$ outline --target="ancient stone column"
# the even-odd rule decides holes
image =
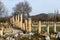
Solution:
[[[2,26],[1,37],[3,34],[3,26]]]
[[[11,24],[12,22],[11,17],[10,19]]]
[[[54,32],[56,32],[56,23],[54,23]]]
[[[13,23],[13,19],[11,18],[10,17],[10,22]]]
[[[23,22],[23,15],[21,13],[21,16],[20,27],[22,30]]]
[[[25,23],[26,27],[25,25],[25,30],[28,31],[27,28],[28,23],[27,25],[27,19],[25,19]]]
[[[20,24],[19,23],[19,14],[17,15],[18,17],[18,28]]]
[[[16,14],[16,19],[15,24],[17,27],[17,16]]]
[[[47,27],[47,32],[49,35],[49,24]]]
[[[41,33],[41,21],[39,21],[39,23],[38,32]]]
[[[24,31],[25,29],[25,23],[23,23],[23,27],[22,27]]]
[[[14,25],[14,16],[12,17],[13,23]]]
[[[31,18],[29,18],[29,32],[31,32]]]

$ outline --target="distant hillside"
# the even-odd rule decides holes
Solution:
[[[38,21],[39,20],[46,21],[48,17],[48,14],[43,13],[33,16],[31,16],[32,20],[34,20]]]
[[[44,21],[56,21],[54,20],[59,21],[60,21],[60,15],[59,13],[57,17],[57,13],[56,15],[52,13],[50,14],[48,14],[42,13],[37,15],[31,16],[32,20],[39,21],[39,20]]]

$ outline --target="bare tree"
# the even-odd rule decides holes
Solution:
[[[4,5],[0,0],[0,18],[3,14],[4,16],[5,9]]]
[[[14,15],[21,14],[21,13],[26,17],[28,17],[30,12],[31,12],[31,8],[32,9],[27,1],[23,2],[19,2],[14,8]]]

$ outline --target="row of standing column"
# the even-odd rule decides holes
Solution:
[[[24,23],[23,23],[23,15],[21,14],[21,15],[16,15],[14,20],[14,16],[12,17],[12,23],[14,24],[20,28],[23,29],[23,25]],[[26,28],[27,31],[31,32],[31,18],[28,18],[28,20],[27,19],[25,19],[25,25],[24,26]],[[20,19],[20,20],[19,20]],[[29,20],[29,21],[28,21]]]
[[[38,33],[41,33],[41,28],[42,26],[41,21],[39,21]],[[55,33],[56,31],[56,23],[54,23],[54,29],[53,27]],[[49,35],[49,25],[47,25],[47,32]]]
[[[19,19],[19,14],[17,17],[16,15],[16,21],[14,21],[14,16],[12,17],[13,21],[13,25],[15,22],[17,26],[18,25],[22,30],[23,24],[23,18],[22,14],[20,15],[21,17]],[[25,21],[26,26],[25,26],[27,31],[31,32],[31,21],[32,23],[31,19],[30,17],[28,22],[26,18]],[[39,23],[38,32],[41,33],[41,21],[39,21]],[[56,23],[54,23],[54,32],[56,32]],[[47,29],[48,35],[49,33],[49,26],[48,24]],[[18,20],[20,19],[21,19],[22,20]],[[28,27],[28,25],[29,25],[29,26]]]
[[[56,31],[56,23],[54,23],[54,29],[53,27],[55,33]],[[49,24],[47,27],[47,32],[49,35]]]
[[[13,25],[19,26],[21,29],[23,24],[22,21],[23,23],[23,18],[22,14],[20,15],[16,15],[14,19],[14,16],[11,18]],[[19,19],[20,19],[20,20],[19,21]]]
[[[31,21],[32,23],[31,18],[29,18],[27,19],[29,20],[25,19],[25,26],[26,24],[25,28],[27,32],[31,32]]]
[[[14,16],[12,17],[13,21],[13,25],[15,22],[15,25],[18,25],[22,30],[23,28],[23,18],[22,14],[20,15],[21,17],[19,19],[19,14],[18,16],[15,16],[16,17],[16,21],[15,19],[14,21]],[[32,28],[31,24],[32,26],[32,22],[31,18],[29,18],[27,19],[29,20],[25,19],[25,25],[24,26],[26,31],[27,29],[27,32],[31,32]],[[39,23],[38,32],[41,33],[41,21],[39,21]],[[21,19],[22,20],[18,20],[20,19]]]
[[[31,32],[32,30],[32,21],[30,17],[28,21],[27,22],[27,18],[25,21],[26,25],[26,28],[27,32]],[[41,33],[41,21],[39,21],[38,32],[39,33]],[[29,26],[28,27],[28,25],[29,25]]]

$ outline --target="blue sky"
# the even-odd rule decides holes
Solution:
[[[9,11],[9,13],[11,13],[13,9],[12,8],[18,3],[24,1],[28,1],[30,5],[32,8],[32,13],[31,11],[30,15],[35,15],[41,13],[52,13],[56,10],[59,10],[60,12],[60,0],[1,0]]]

